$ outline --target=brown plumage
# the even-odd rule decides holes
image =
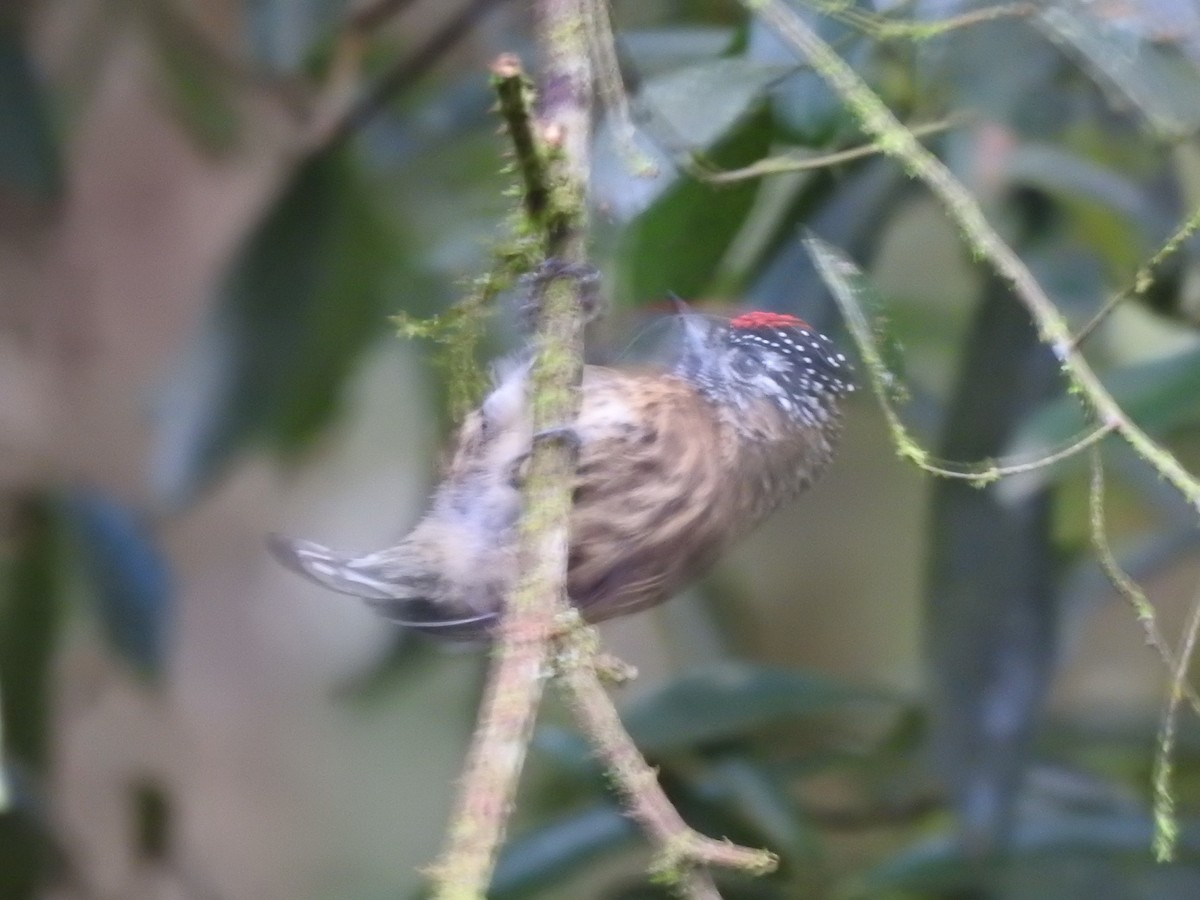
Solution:
[[[574,485],[568,579],[568,595],[590,622],[657,605],[708,569],[724,549],[809,485],[832,458],[840,428],[839,397],[852,389],[843,356],[799,319],[767,313],[750,313],[720,325],[698,316],[684,315],[685,340],[674,363],[662,372],[585,367],[580,413],[573,429],[581,447]],[[337,553],[314,543],[273,537],[272,550],[285,565],[338,591],[362,597],[384,614],[405,624],[447,636],[473,638],[487,635],[516,576],[516,523],[520,512],[519,473],[532,439],[525,398],[525,365],[503,373],[484,403],[463,424],[451,462],[425,517],[400,545],[367,555]]]

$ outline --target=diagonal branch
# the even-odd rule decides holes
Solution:
[[[1037,325],[1041,340],[1049,346],[1061,362],[1063,372],[1102,425],[1108,425],[1192,504],[1200,508],[1200,482],[1168,451],[1133,422],[1105,388],[1077,346],[1064,318],[1025,264],[994,229],[967,188],[897,120],[884,103],[839,55],[800,17],[781,0],[742,0],[744,7],[761,17],[784,41],[807,60],[858,119],[863,130],[878,141],[882,150],[900,161],[911,176],[922,179],[962,231],[972,253],[989,264],[1008,282]]]

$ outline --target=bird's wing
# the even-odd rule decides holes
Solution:
[[[676,378],[589,368],[583,394],[583,406],[576,426],[582,441],[575,483],[571,524],[570,595],[592,621],[662,602],[711,560],[722,546],[730,521],[725,508],[730,490],[730,445],[708,403],[688,383]]]

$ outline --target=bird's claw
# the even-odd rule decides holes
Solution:
[[[573,453],[577,453],[582,445],[582,439],[577,429],[573,426],[556,426],[535,433],[531,440],[531,446],[548,441],[558,441],[564,443]],[[531,453],[527,452],[520,455],[511,465],[508,478],[509,484],[515,488],[519,488],[527,478]]]
[[[586,320],[591,322],[600,311],[601,301],[599,290],[601,278],[598,268],[588,263],[571,263],[555,256],[546,259],[531,271],[522,276],[521,283],[526,290],[526,295],[521,308],[522,318],[530,329],[535,325],[540,308],[541,297],[545,289],[551,282],[562,279],[574,280],[578,288],[578,299]]]

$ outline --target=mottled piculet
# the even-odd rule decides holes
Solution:
[[[657,605],[706,571],[726,548],[812,484],[833,458],[840,432],[840,400],[853,388],[846,359],[828,339],[794,316],[752,311],[726,322],[683,312],[683,338],[671,364],[654,371],[586,366],[583,377],[580,414],[570,430],[580,445],[570,522],[568,595],[586,619],[593,622]],[[363,598],[383,615],[410,627],[453,638],[487,638],[517,575],[516,527],[521,507],[518,476],[533,440],[526,396],[527,364],[510,364],[481,405],[463,422],[449,468],[435,491],[429,511],[399,545],[367,554],[339,552],[309,541],[272,537],[271,548],[282,564],[334,590]]]

